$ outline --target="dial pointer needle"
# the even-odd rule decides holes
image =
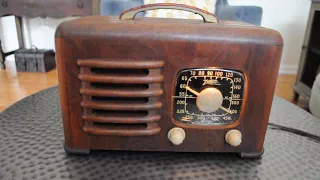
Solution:
[[[219,108],[230,114],[232,114],[232,111],[222,106]]]
[[[195,95],[198,96],[201,94],[196,91],[192,89],[188,86],[187,85],[186,89]]]

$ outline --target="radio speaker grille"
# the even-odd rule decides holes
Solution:
[[[133,136],[147,136],[159,133],[161,129],[158,124],[161,118],[158,110],[163,106],[160,97],[163,92],[161,85],[163,78],[161,72],[161,68],[164,64],[164,61],[125,60],[94,59],[85,59],[76,61],[80,68],[80,73],[78,77],[81,81],[81,87],[80,92],[82,95],[82,100],[81,105],[83,109],[84,131],[91,134],[100,135]]]

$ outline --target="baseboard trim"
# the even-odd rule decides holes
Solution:
[[[282,65],[284,66],[280,66],[279,73],[280,74],[297,74],[298,68],[298,66],[292,65]]]

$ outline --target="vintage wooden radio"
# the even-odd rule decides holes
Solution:
[[[273,30],[242,23],[218,21],[216,16],[203,10],[188,6],[173,4],[153,4],[126,10],[120,17],[105,17],[95,16],[82,18],[62,23],[58,28],[56,34],[56,52],[65,139],[65,148],[68,153],[88,153],[92,150],[176,151],[201,152],[229,152],[238,153],[244,157],[257,157],[263,153],[263,145],[279,67],[283,44],[280,34]],[[185,10],[201,15],[204,20],[163,19],[159,18],[134,18],[138,12],[160,8]]]

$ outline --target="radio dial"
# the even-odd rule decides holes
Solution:
[[[208,113],[214,112],[220,108],[223,102],[223,98],[222,94],[218,89],[214,88],[207,88],[203,90],[202,90],[197,97],[196,102],[196,104],[200,111]]]
[[[245,89],[245,79],[244,75],[236,71],[214,68],[210,68],[206,69],[189,69],[180,71],[177,77],[176,88],[173,98],[173,105],[174,119],[180,123],[191,125],[212,126],[218,126],[232,124],[236,122],[240,117]]]

